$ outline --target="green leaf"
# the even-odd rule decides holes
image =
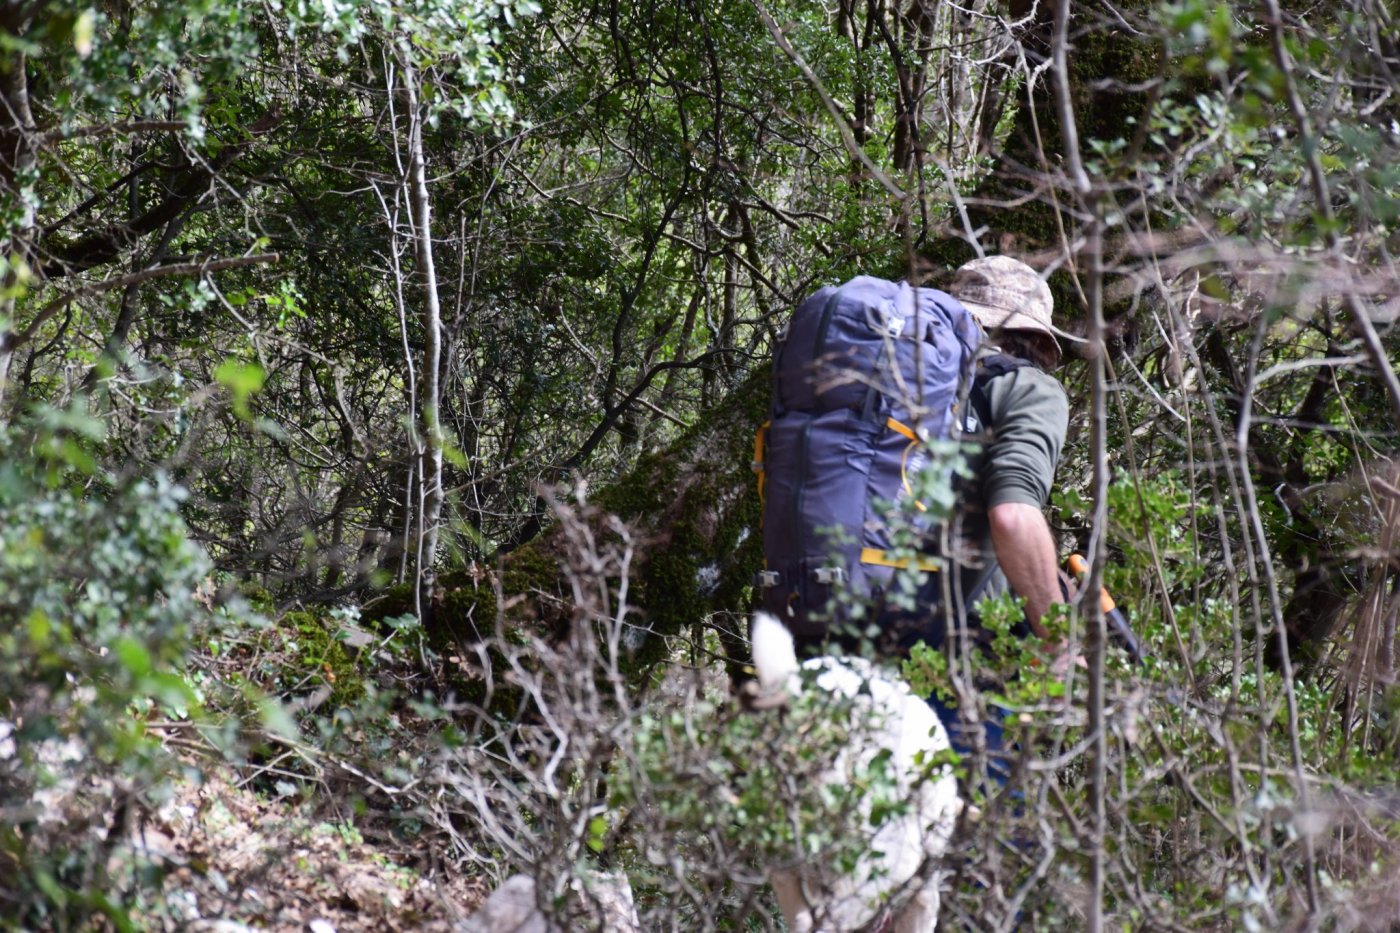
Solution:
[[[1183,3],[1175,12],[1171,20],[1171,27],[1174,31],[1183,32],[1191,27],[1204,21],[1207,14],[1203,3],[1196,1]]]
[[[92,9],[88,9],[79,15],[74,23],[72,35],[75,50],[81,58],[86,58],[92,53],[96,22],[96,12]]]
[[[34,871],[33,879],[35,884],[46,897],[55,905],[61,908],[65,907],[68,901],[68,893],[47,870],[39,868]]]
[[[52,628],[52,622],[46,613],[41,608],[34,608],[25,620],[30,642],[36,649],[42,650],[48,646]]]
[[[182,676],[172,673],[156,673],[147,677],[142,684],[144,691],[166,706],[185,711],[198,704],[198,697]]]
[[[1201,280],[1200,285],[1200,289],[1203,294],[1221,301],[1229,301],[1230,294],[1228,289],[1218,276],[1208,276]]]
[[[300,739],[300,732],[295,722],[282,704],[272,697],[263,697],[259,702],[259,711],[260,719],[264,727],[278,736],[291,741],[296,741]]]
[[[468,469],[468,460],[466,454],[459,448],[453,444],[445,441],[442,447],[442,453],[445,460],[452,465],[462,470]]]
[[[245,421],[252,417],[247,403],[251,396],[262,389],[265,381],[265,372],[260,366],[231,359],[227,359],[214,370],[214,377],[218,382],[229,390],[232,396],[232,406],[236,415]]]
[[[65,437],[56,441],[54,445],[54,451],[58,458],[82,474],[90,475],[96,472],[97,463],[94,457],[76,440],[70,437]]]
[[[133,676],[140,678],[149,674],[152,666],[150,656],[145,646],[135,639],[125,636],[118,640],[114,647],[114,651],[117,657]]]
[[[587,846],[595,853],[600,853],[604,850],[607,828],[607,821],[604,816],[600,815],[591,819],[588,826]]]

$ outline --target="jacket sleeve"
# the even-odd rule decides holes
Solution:
[[[983,501],[987,509],[1005,503],[1023,503],[1042,508],[1048,500],[1058,459],[1066,438],[1068,423],[1068,399],[1063,389],[1055,378],[1033,367],[1022,367],[990,380],[986,386],[991,424],[991,440],[986,452],[980,476]]]

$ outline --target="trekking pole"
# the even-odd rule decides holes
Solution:
[[[1100,588],[1100,603],[1110,634],[1129,655],[1136,664],[1142,664],[1144,657],[1139,640],[1133,630],[1124,611],[1118,607],[1105,586]],[[1076,553],[1068,557],[1066,563],[1068,569],[1081,583],[1088,578],[1088,565],[1082,556]]]

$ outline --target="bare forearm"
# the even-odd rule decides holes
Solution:
[[[1024,503],[1004,503],[990,508],[989,516],[993,546],[1000,566],[1013,592],[1026,600],[1025,612],[1032,630],[1041,638],[1047,637],[1048,633],[1041,621],[1052,602],[1060,599],[1056,552],[1053,537],[1042,513],[1038,508]]]

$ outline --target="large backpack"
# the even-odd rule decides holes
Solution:
[[[980,327],[960,302],[942,291],[862,276],[840,286],[823,288],[799,304],[774,356],[770,418],[756,437],[754,464],[762,500],[765,568],[758,578],[764,608],[784,621],[799,636],[822,637],[829,622],[842,619],[824,615],[835,587],[842,587],[858,599],[880,595],[902,563],[890,553],[892,542],[878,503],[899,503],[911,494],[910,479],[926,465],[925,440],[950,437],[958,418],[959,391],[969,379],[981,338]],[[920,570],[934,571],[936,562],[920,560]]]

